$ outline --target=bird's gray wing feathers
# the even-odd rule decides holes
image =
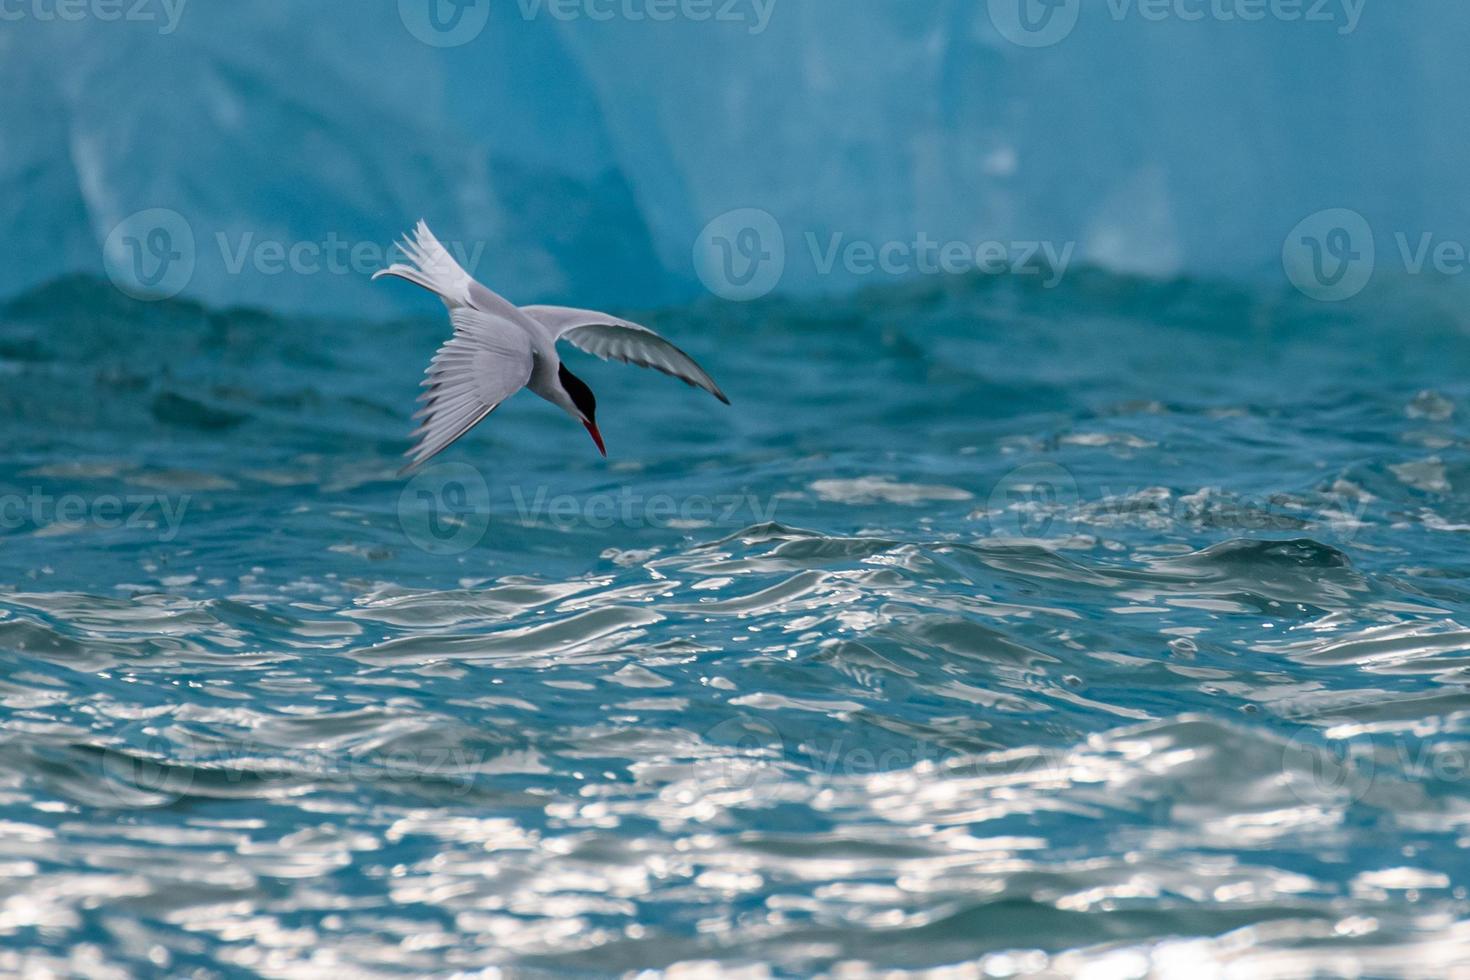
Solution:
[[[427,389],[418,400],[424,404],[413,418],[423,421],[413,434],[415,445],[405,454],[410,460],[403,472],[415,470],[450,446],[528,382],[534,366],[530,337],[523,329],[501,318],[469,306],[450,311],[455,335],[441,347],[429,365],[422,385]]]
[[[467,291],[471,304],[484,312],[499,316],[523,326],[529,325],[525,313],[509,301],[477,281],[471,280]]]
[[[654,369],[705,390],[727,405],[729,400],[709,374],[683,351],[647,327],[600,312],[552,306],[527,306],[522,310],[550,329],[553,335],[594,356]]]

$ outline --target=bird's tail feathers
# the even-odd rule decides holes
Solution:
[[[452,309],[470,304],[469,288],[472,281],[469,275],[438,240],[424,221],[420,220],[411,236],[407,236],[397,245],[407,263],[395,263],[373,275],[374,280],[384,276],[402,278],[436,294]]]

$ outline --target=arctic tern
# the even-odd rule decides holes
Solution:
[[[398,246],[405,260],[373,274],[373,280],[386,276],[407,280],[438,295],[448,308],[455,334],[438,351],[427,368],[415,420],[420,420],[403,474],[414,471],[449,447],[514,394],[526,387],[584,425],[604,458],[607,454],[596,420],[596,401],[590,389],[561,362],[555,345],[559,339],[597,357],[652,368],[706,391],[728,406],[729,400],[714,381],[691,357],[647,327],[598,311],[543,305],[517,307],[470,276],[435,237],[423,220]]]

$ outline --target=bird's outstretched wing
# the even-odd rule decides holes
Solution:
[[[554,338],[566,340],[577,348],[599,357],[655,369],[708,392],[727,405],[729,400],[708,373],[683,351],[647,327],[600,312],[553,306],[526,306],[521,311],[547,328]]]
[[[440,348],[428,367],[422,385],[427,389],[418,399],[425,404],[413,417],[423,421],[413,434],[416,443],[405,455],[411,459],[402,472],[414,471],[455,442],[529,381],[533,366],[531,340],[525,330],[497,316],[469,307],[450,310],[455,335]]]

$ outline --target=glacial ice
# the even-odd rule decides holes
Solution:
[[[157,18],[102,20],[93,0],[78,20],[62,20],[44,0],[24,0],[0,27],[0,224],[12,259],[0,268],[0,296],[73,271],[103,271],[103,242],[130,214],[159,207],[179,212],[193,229],[195,256],[185,293],[213,302],[370,316],[424,308],[424,297],[367,282],[370,262],[421,215],[474,261],[479,276],[515,300],[644,306],[698,293],[693,246],[708,222],[733,208],[771,213],[785,235],[784,291],[846,290],[890,275],[820,269],[809,243],[839,235],[875,242],[1075,242],[1077,261],[1156,277],[1186,273],[1279,279],[1283,236],[1314,210],[1345,207],[1362,213],[1377,233],[1470,240],[1464,38],[1470,7],[1401,0],[1391,12],[1357,0],[1305,1],[1328,19],[1185,19],[1206,3],[1178,0],[1163,19],[1146,18],[1134,0],[1081,0],[1075,28],[1052,47],[1021,47],[1001,35],[990,8],[1008,2],[847,0],[840,5],[714,0],[711,19],[630,17],[652,0],[521,0],[489,4],[486,23],[467,44],[437,48],[416,37],[403,10],[436,1],[178,4],[172,31],[164,32],[165,0],[128,0]]]

